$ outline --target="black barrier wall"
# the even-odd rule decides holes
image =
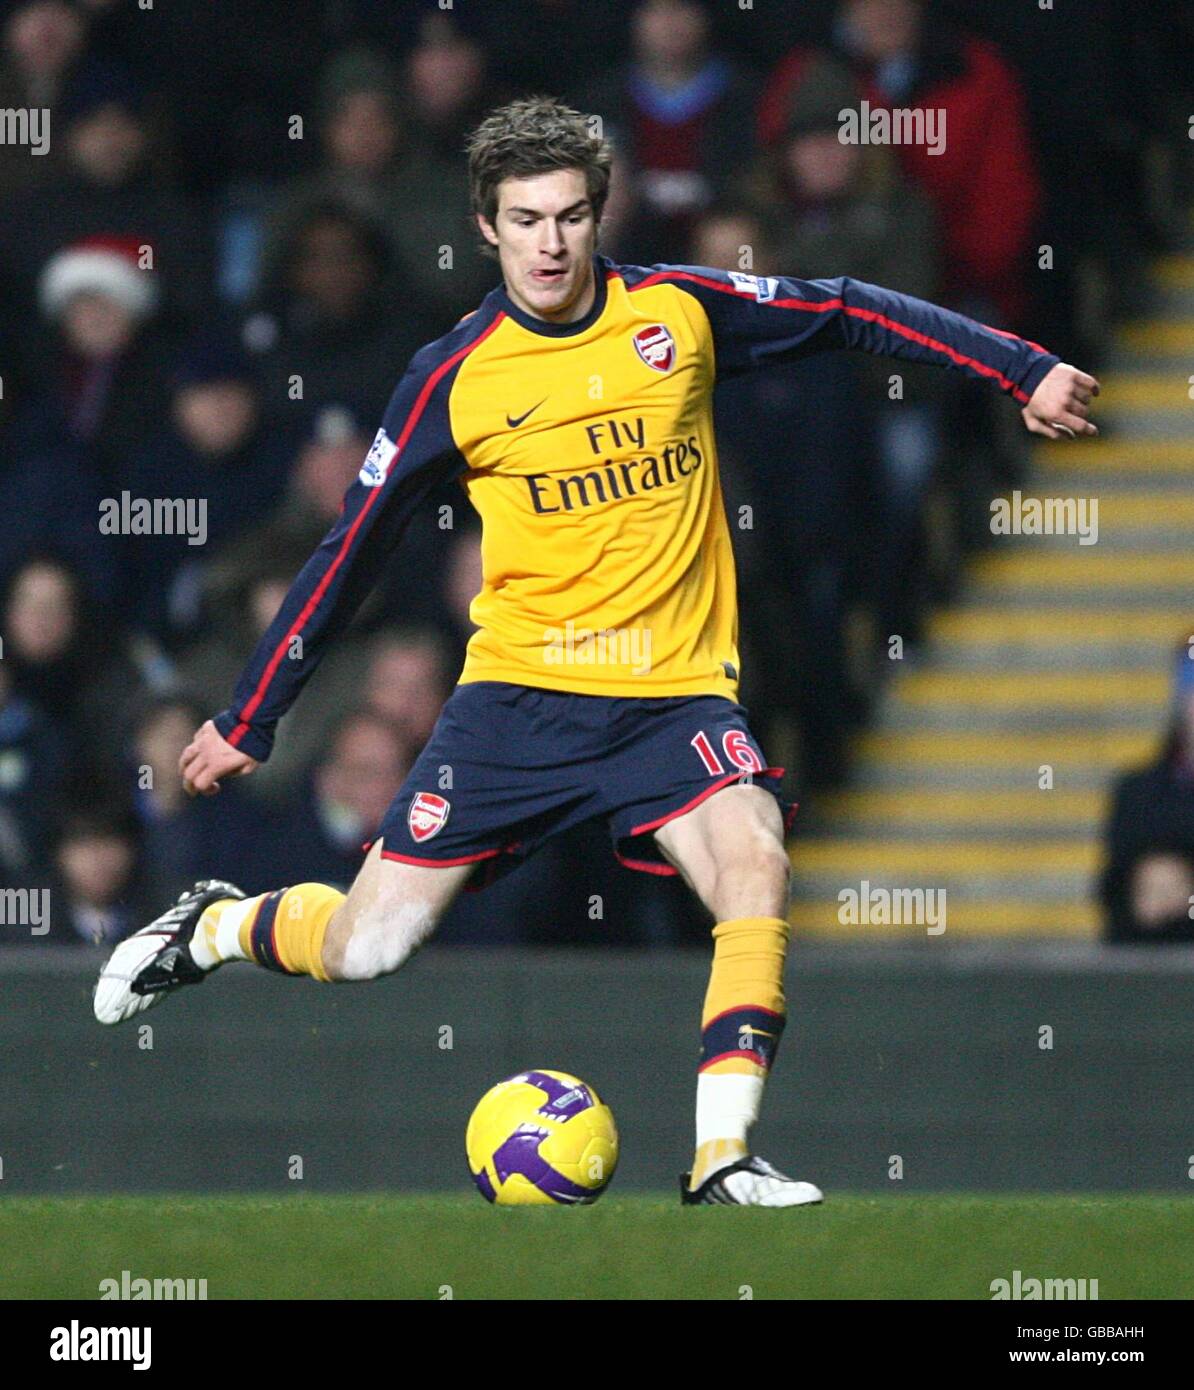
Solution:
[[[573,1071],[595,1086],[616,1112],[623,1143],[617,1189],[671,1188],[690,1155],[697,1023],[708,967],[702,954],[429,950],[394,978],[368,985],[322,986],[236,966],[132,1023],[105,1030],[90,1015],[90,989],[100,959],[89,952],[15,949],[0,957],[0,1194],[175,1190],[468,1189],[462,1139],[470,1107],[490,1084],[529,1066]],[[790,1020],[757,1136],[759,1150],[783,1168],[833,1190],[1194,1190],[1194,953],[932,942],[901,946],[795,947],[788,977]]]

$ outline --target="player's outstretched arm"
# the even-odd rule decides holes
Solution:
[[[213,721],[209,719],[196,732],[191,742],[181,755],[179,766],[184,788],[188,795],[214,795],[219,791],[221,778],[250,774],[259,764],[257,760],[231,746],[217,730]]]
[[[1096,436],[1099,430],[1089,418],[1089,410],[1092,399],[1100,394],[1099,383],[1095,378],[1066,363],[1059,363],[1053,367],[1036,388],[1021,414],[1028,430],[1053,439]]]
[[[842,347],[949,368],[993,385],[1017,401],[1028,429],[1049,438],[1094,436],[1098,431],[1089,418],[1090,401],[1100,392],[1096,379],[1063,362],[1040,345],[929,302],[848,277],[809,281],[783,276],[760,276],[700,266],[664,266],[651,267],[641,283],[669,282],[695,296],[705,308],[712,331],[718,377]]]
[[[199,732],[191,747],[199,761],[193,777],[184,766],[183,775],[201,792],[213,791],[221,776],[237,775],[249,767],[228,759],[240,754],[252,765],[269,759],[276,727],[337,636],[344,630],[372,588],[419,502],[437,483],[462,472],[466,466],[452,435],[448,400],[456,370],[483,333],[476,315],[416,354],[394,392],[356,481],[349,487],[339,517],[292,584],[275,617],[258,642],[233,693],[232,703]]]

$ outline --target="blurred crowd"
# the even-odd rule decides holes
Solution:
[[[1104,839],[1104,864],[1097,884],[1107,939],[1120,944],[1194,942],[1194,642],[1182,641],[1174,653],[1171,703],[1166,726],[1155,756],[1145,765],[1120,775],[1112,789]]]
[[[49,143],[36,151],[6,123],[0,165],[0,885],[52,885],[52,940],[105,941],[134,929],[197,876],[229,877],[251,892],[309,879],[345,884],[456,680],[480,575],[477,531],[459,488],[430,497],[355,626],[282,725],[272,761],[209,801],[184,797],[175,764],[198,723],[228,704],[237,674],[295,574],[335,517],[409,356],[475,306],[495,282],[470,223],[462,141],[483,113],[509,97],[547,91],[601,117],[617,158],[600,250],[627,263],[680,262],[814,278],[847,274],[950,305],[1095,369],[1109,326],[1132,309],[1140,266],[1168,243],[1186,172],[1185,44],[1194,22],[1181,5],[975,6],[926,0],[454,0],[294,0],[283,8],[262,0],[15,0],[0,4],[0,112],[49,111]],[[1016,415],[994,393],[934,372],[835,354],[720,385],[715,403],[727,501],[741,574],[745,705],[772,760],[789,763],[795,794],[815,794],[846,776],[846,738],[866,717],[893,633],[914,651],[929,606],[948,600],[965,551],[982,543],[991,493],[1019,482],[1026,462]],[[617,869],[602,830],[583,830],[452,912],[441,940],[652,944],[699,939],[707,926],[678,883]],[[869,106],[944,111],[945,149],[841,143],[839,112]],[[185,534],[146,534],[130,519],[136,499],[201,499]]]

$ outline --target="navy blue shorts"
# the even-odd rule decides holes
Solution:
[[[469,887],[482,887],[518,865],[550,838],[594,817],[607,820],[616,856],[627,867],[661,875],[675,874],[655,844],[652,832],[729,784],[755,781],[775,795],[788,826],[795,809],[779,792],[783,769],[769,767],[747,726],[745,709],[720,696],[633,698],[591,696],[484,680],[458,686],[445,705],[428,742],[387,813],[378,832],[385,859],[430,866],[478,864]]]

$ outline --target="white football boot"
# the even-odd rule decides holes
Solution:
[[[823,1192],[813,1184],[789,1178],[763,1159],[750,1155],[718,1169],[697,1190],[689,1191],[690,1174],[682,1174],[680,1178],[681,1200],[684,1205],[713,1204],[782,1207],[816,1204],[823,1201]]]
[[[167,994],[184,985],[201,983],[209,972],[197,967],[188,947],[195,929],[206,908],[222,899],[243,899],[246,895],[232,884],[218,880],[202,880],[181,894],[177,902],[149,925],[121,942],[102,968],[93,996],[94,1013],[100,1024],[117,1024],[161,1002]]]

